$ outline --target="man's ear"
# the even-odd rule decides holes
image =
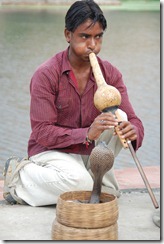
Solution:
[[[71,37],[71,32],[69,31],[65,28],[64,32],[65,36],[67,42],[70,43]]]

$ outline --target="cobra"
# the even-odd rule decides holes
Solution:
[[[94,180],[93,189],[91,194],[90,203],[99,203],[100,201],[100,197],[101,191],[102,181],[104,174],[112,168],[114,161],[114,155],[112,149],[108,148],[105,142],[104,141],[100,141],[97,146],[93,149],[90,155],[90,164],[91,170],[94,175]]]

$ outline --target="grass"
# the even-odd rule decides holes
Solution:
[[[137,11],[160,11],[160,1],[140,0],[123,0],[125,1],[121,1],[121,4],[117,6],[112,5],[110,6],[106,6],[102,7],[105,9],[106,8],[113,10],[121,10],[132,11],[130,10]]]

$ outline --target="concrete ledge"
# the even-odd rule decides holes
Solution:
[[[115,174],[120,186],[120,189],[126,189],[145,188],[145,185],[141,176],[136,166],[135,168],[127,168],[115,170]],[[152,188],[160,188],[160,167],[158,166],[146,166],[148,167],[143,167],[144,172]]]
[[[71,0],[67,0],[69,1],[63,0],[56,0],[58,1],[52,0],[43,0],[39,1],[31,0],[17,0],[19,1],[13,0],[0,0],[0,7],[3,9],[10,11],[14,9],[16,10],[27,9],[27,10],[32,9],[38,10],[43,9],[49,9],[54,10],[57,8],[64,8],[65,10],[66,11],[70,5],[75,1]],[[136,11],[160,11],[160,2],[156,0],[147,1],[141,0],[137,1],[139,0],[130,1],[132,0],[127,1],[113,0],[97,0],[96,2],[100,5],[103,10],[109,10]]]
[[[20,4],[23,5],[33,4],[38,5],[36,4],[41,5],[70,5],[76,1],[74,0],[0,0],[0,4],[3,5],[11,5],[9,4],[20,5]],[[119,5],[121,4],[120,0],[96,0],[94,1],[98,3],[98,4],[109,5]]]

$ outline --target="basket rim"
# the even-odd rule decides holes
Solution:
[[[79,194],[79,195],[83,193],[87,194],[91,194],[91,191],[68,191],[63,193],[59,196],[58,201],[68,202],[66,203],[69,204],[77,204],[75,205],[80,204],[85,204],[87,207],[87,205],[89,206],[94,205],[94,206],[99,204],[104,205],[109,204],[110,201],[111,203],[115,201],[117,201],[117,196],[115,196],[115,195],[104,192],[101,192],[100,198],[101,200],[101,197],[105,196],[110,198],[110,200],[105,202],[95,203],[97,204],[93,203],[94,204],[90,203],[85,203],[70,201],[70,202],[68,201],[73,199],[74,200],[76,199],[72,198],[64,199],[66,196],[70,194],[70,196],[73,196],[73,194]],[[76,200],[78,200],[77,198]]]

